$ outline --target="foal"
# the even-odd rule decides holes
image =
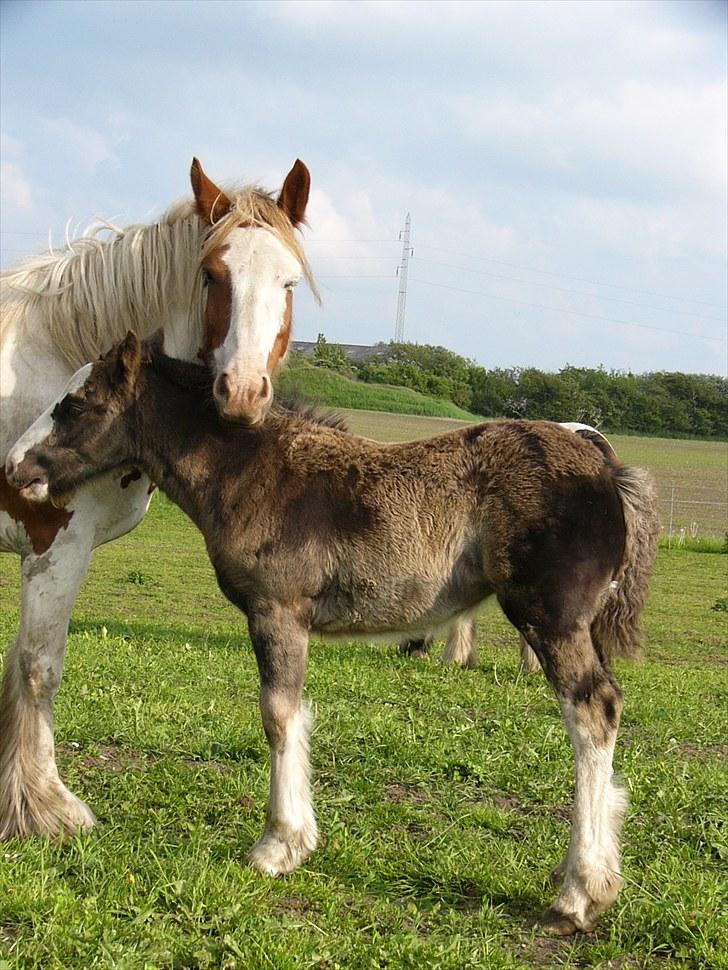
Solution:
[[[615,900],[621,883],[618,838],[626,798],[612,778],[612,759],[623,695],[590,635],[590,625],[613,581],[618,581],[634,534],[634,510],[649,484],[643,472],[618,466],[574,434],[548,422],[492,422],[412,443],[385,445],[361,439],[303,415],[275,408],[263,423],[252,428],[225,424],[217,415],[206,370],[170,359],[130,334],[118,348],[79,372],[61,401],[37,421],[13,448],[7,463],[7,479],[24,493],[62,505],[81,483],[122,464],[143,469],[201,528],[222,592],[246,614],[261,679],[260,707],[271,754],[270,792],[264,832],[249,854],[254,867],[271,875],[293,871],[315,849],[317,834],[309,782],[309,711],[302,697],[309,633],[362,636],[398,632],[415,635],[447,625],[494,593],[508,617],[533,647],[558,698],[576,756],[576,788],[570,846],[560,869],[562,891],[541,919],[549,931],[562,935],[591,928],[599,914]]]

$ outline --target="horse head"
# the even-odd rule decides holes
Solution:
[[[209,229],[201,263],[206,296],[203,325],[203,342],[198,355],[209,364],[214,376],[213,394],[221,417],[253,425],[262,421],[273,399],[271,378],[287,351],[290,339],[294,288],[303,276],[313,283],[294,229],[303,224],[310,187],[310,175],[304,163],[297,159],[286,179],[276,202],[265,193],[253,191],[246,196],[246,208],[208,179],[197,159],[192,160],[191,177],[197,215]]]
[[[75,373],[62,393],[18,440],[8,454],[5,467],[7,481],[20,492],[21,497],[37,503],[48,501],[59,509],[68,503],[79,486],[130,459],[131,439],[123,419],[133,401],[141,363],[141,346],[137,336],[131,331],[124,340],[95,363],[85,365]]]

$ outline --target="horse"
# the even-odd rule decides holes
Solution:
[[[570,843],[566,857],[555,873],[562,890],[540,919],[548,932],[565,935],[592,928],[599,914],[615,901],[621,884],[619,834],[627,797],[612,776],[612,757],[623,704],[622,692],[590,631],[613,582],[619,582],[636,535],[636,519],[652,486],[648,473],[618,464],[573,433],[551,422],[491,422],[404,444],[379,444],[279,407],[253,428],[224,424],[214,408],[209,373],[197,365],[174,360],[130,333],[117,349],[77,373],[59,402],[45,412],[11,450],[6,463],[7,480],[24,495],[65,508],[79,486],[120,468],[140,467],[200,528],[222,593],[245,614],[259,670],[261,714],[270,753],[271,775],[265,827],[248,858],[259,871],[273,875],[294,871],[316,847],[317,831],[310,786],[309,743],[311,716],[302,692],[311,630],[326,636],[413,635],[453,623],[492,594],[536,653],[556,694],[575,755],[576,785]]]
[[[2,397],[0,469],[11,445],[59,393],[77,368],[117,343],[130,328],[144,336],[162,327],[166,353],[186,360],[203,359],[213,377],[213,397],[222,418],[254,424],[262,420],[272,401],[271,376],[289,347],[294,286],[303,277],[316,294],[315,283],[295,229],[304,221],[311,176],[301,160],[294,163],[277,198],[255,186],[225,192],[209,179],[195,158],[190,171],[193,198],[175,204],[156,222],[119,229],[104,223],[62,249],[33,258],[2,274],[2,314],[0,325],[0,390]],[[55,837],[94,825],[93,812],[64,786],[55,763],[52,708],[62,674],[69,617],[94,548],[135,528],[147,509],[153,488],[147,476],[133,470],[112,472],[81,487],[67,507],[31,503],[17,495],[0,471],[0,549],[21,555],[22,585],[19,631],[6,656],[0,695],[0,839],[37,834]]]
[[[638,656],[642,649],[645,638],[639,622],[645,605],[657,552],[657,543],[661,527],[657,495],[654,491],[645,493],[645,502],[635,523],[636,531],[631,558],[625,562],[621,582],[612,586],[601,611],[592,623],[591,633],[593,641],[598,641],[603,655],[609,660],[617,656]],[[442,661],[471,669],[477,667],[477,622],[475,616],[454,622],[448,633],[442,657]],[[598,448],[610,462],[618,462],[619,458],[608,440],[597,428],[578,422],[562,422],[561,426],[572,431]],[[399,645],[400,652],[408,657],[423,658],[429,653],[434,637],[430,634],[417,640],[403,639]],[[520,668],[523,673],[534,673],[541,669],[538,657],[523,635],[519,634]],[[605,623],[605,617],[611,611],[614,619]],[[613,636],[617,636],[619,643],[615,644]]]

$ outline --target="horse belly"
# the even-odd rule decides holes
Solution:
[[[478,549],[474,543],[464,543],[453,549],[439,548],[424,556],[419,549],[416,556],[389,556],[385,559],[363,560],[370,568],[362,568],[361,561],[348,570],[341,568],[315,601],[313,628],[319,632],[333,634],[382,634],[394,632],[422,632],[446,624],[456,615],[479,604],[492,592],[485,578]]]

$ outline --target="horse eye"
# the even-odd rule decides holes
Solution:
[[[203,268],[202,274],[203,278],[203,285],[207,286],[215,282],[214,278],[209,269]]]
[[[288,281],[284,286],[284,289],[290,291],[294,289],[297,286],[298,280]]]

